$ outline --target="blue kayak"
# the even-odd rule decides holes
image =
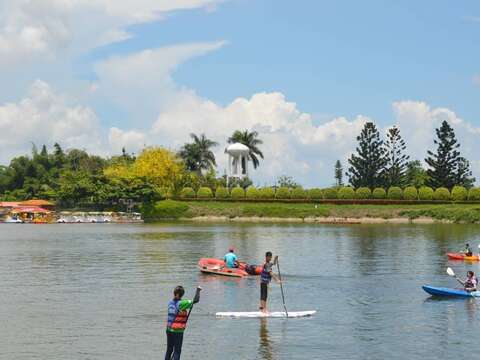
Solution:
[[[426,286],[422,286],[423,290],[429,294],[434,296],[453,297],[461,297],[465,298],[480,297],[480,291],[470,292],[461,289],[457,289],[441,287]]]

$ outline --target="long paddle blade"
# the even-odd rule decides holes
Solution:
[[[455,273],[452,268],[448,267],[447,267],[446,271],[448,275],[454,277],[455,275]]]
[[[279,276],[281,291],[282,298],[283,304],[283,306],[285,310],[286,317],[288,318],[288,313],[285,302],[285,299],[283,287],[283,282],[281,276],[280,268],[278,258],[277,256],[277,267]]]

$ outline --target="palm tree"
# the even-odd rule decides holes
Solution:
[[[257,147],[264,142],[258,138],[258,132],[256,131],[249,132],[248,130],[242,131],[236,130],[230,138],[228,139],[228,143],[232,144],[233,143],[241,143],[246,146],[250,149],[249,153],[249,157],[252,161],[255,170],[259,165],[259,161],[258,157],[264,158],[262,151]]]
[[[204,134],[198,135],[191,133],[190,136],[194,142],[190,143],[186,143],[179,151],[179,156],[183,159],[188,170],[197,172],[201,175],[202,170],[212,170],[216,165],[215,155],[211,150],[211,148],[218,145],[218,143],[209,139]]]

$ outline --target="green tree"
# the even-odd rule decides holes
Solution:
[[[352,154],[348,161],[350,165],[348,172],[349,181],[352,186],[356,188],[361,187],[366,187],[373,188],[384,185],[383,184],[382,172],[386,164],[385,151],[383,146],[383,142],[380,138],[379,132],[375,125],[371,122],[367,122],[357,138],[359,144],[356,149],[356,153]]]
[[[434,143],[437,147],[436,152],[428,151],[428,156],[424,161],[430,166],[427,170],[428,177],[427,184],[434,188],[444,187],[450,189],[457,185],[464,185],[474,181],[471,177],[471,173],[469,168],[469,164],[460,154],[459,150],[460,145],[457,140],[453,129],[447,121],[443,121],[440,127],[436,129],[437,140],[435,138]]]
[[[407,163],[406,166],[405,178],[405,182],[407,186],[413,186],[419,188],[425,185],[428,178],[427,172],[422,166],[421,162],[418,160],[412,160]]]
[[[184,144],[179,152],[179,156],[183,159],[187,170],[196,172],[200,174],[204,171],[213,170],[216,165],[216,162],[214,154],[211,148],[217,146],[218,143],[209,139],[203,133],[199,136],[192,133],[190,136],[194,142]]]
[[[243,131],[237,130],[232,134],[232,136],[228,138],[228,143],[232,144],[233,143],[241,143],[249,148],[249,157],[252,161],[255,170],[259,166],[260,162],[259,161],[259,157],[264,160],[264,156],[262,152],[259,148],[259,145],[263,145],[263,141],[258,138],[259,135],[257,131],[253,131],[249,132],[248,130]]]
[[[386,164],[384,170],[384,185],[387,189],[393,186],[405,187],[406,183],[406,177],[405,175],[409,156],[404,153],[406,149],[405,142],[401,136],[399,128],[395,126],[388,130],[385,145]]]
[[[337,160],[335,164],[334,176],[335,180],[335,185],[338,187],[340,187],[344,185],[343,182],[343,168],[341,163],[340,160]]]
[[[277,185],[278,187],[295,188],[300,186],[293,178],[293,177],[285,175],[281,175],[277,180]]]

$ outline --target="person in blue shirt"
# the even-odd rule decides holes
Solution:
[[[235,255],[234,250],[231,246],[231,248],[229,248],[229,252],[224,256],[225,266],[228,268],[236,268],[240,265],[238,263],[236,253]]]

